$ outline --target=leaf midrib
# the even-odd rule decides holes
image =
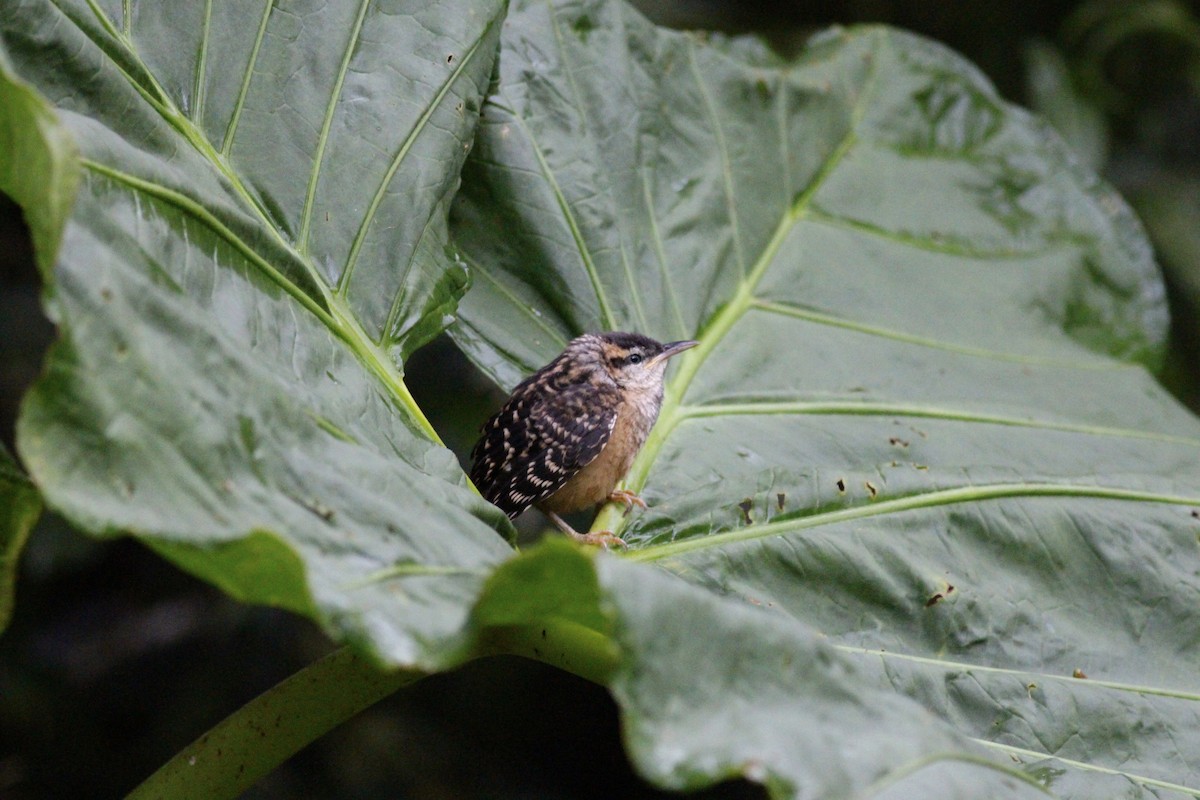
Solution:
[[[858,140],[858,130],[874,91],[879,60],[875,58],[852,111],[846,133],[819,168],[807,187],[798,195],[783,217],[748,275],[740,283],[732,299],[713,318],[697,338],[700,344],[680,357],[682,363],[674,378],[667,382],[659,419],[623,482],[623,487],[637,493],[644,487],[650,468],[666,440],[680,420],[680,406],[682,399],[696,374],[712,352],[755,301],[754,293],[789,233],[807,213],[817,193]],[[592,530],[608,530],[618,534],[627,522],[615,503],[604,507],[593,522]],[[873,34],[884,42],[888,41],[881,31]]]
[[[204,206],[180,192],[85,158],[80,158],[81,165],[93,172],[176,208],[194,219],[241,254],[268,279],[275,283],[313,315],[337,338],[344,342],[366,367],[386,388],[420,431],[436,444],[442,445],[440,437],[413,398],[394,363],[365,333],[352,311],[339,296],[329,297],[329,310],[324,308],[223,223]]]
[[[80,159],[83,166],[180,209],[221,237],[322,322],[339,339],[343,341],[383,385],[420,432],[439,446],[443,442],[413,398],[392,358],[365,331],[348,303],[333,291],[307,254],[288,241],[229,164],[194,121],[180,111],[138,55],[129,34],[120,32],[94,0],[85,0],[102,28],[142,69],[155,93],[148,91],[113,58],[104,43],[95,39],[61,7],[62,14],[105,55],[109,62],[141,96],[169,124],[222,176],[278,244],[304,268],[322,294],[325,309],[220,221],[200,203],[175,190],[88,159]],[[370,0],[363,1],[327,113],[321,141],[308,188],[300,242],[307,250],[307,229],[311,214],[311,201],[319,175],[330,120],[328,115],[335,104]],[[252,68],[273,3],[269,2],[260,23],[259,34],[248,70]],[[248,83],[244,80],[238,106],[229,124],[235,125]],[[426,112],[409,137],[417,137],[432,111]],[[473,53],[491,29],[492,22],[481,31],[472,48]],[[461,63],[445,88],[461,75]],[[128,17],[128,4],[123,4],[123,16]],[[445,95],[440,92],[431,107]]]

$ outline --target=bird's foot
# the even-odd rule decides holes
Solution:
[[[623,549],[627,548],[626,543],[619,537],[609,531],[598,531],[586,533],[581,533],[572,531],[570,535],[578,542],[607,550],[612,546],[617,546]]]
[[[643,509],[647,508],[646,502],[635,493],[627,490],[618,489],[611,491],[607,497],[608,502],[620,503],[625,506],[624,516],[628,516],[632,509],[635,505]]]
[[[624,541],[611,532],[605,530],[586,533],[577,532],[557,514],[546,510],[547,517],[564,533],[570,536],[578,542],[607,550],[614,545],[623,548],[628,547]]]

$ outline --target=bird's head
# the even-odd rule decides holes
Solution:
[[[598,334],[587,334],[574,340],[568,345],[567,352],[576,351],[576,357],[590,361],[597,373],[610,379],[620,387],[630,390],[661,390],[668,358],[699,344],[691,340],[663,343],[637,333],[621,332],[609,332]]]

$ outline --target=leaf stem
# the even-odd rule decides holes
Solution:
[[[129,794],[127,800],[147,800],[163,798],[207,800],[236,797],[299,750],[366,707],[426,675],[419,671],[383,672],[344,646],[305,668],[253,699],[176,755]]]
[[[233,800],[308,744],[366,708],[428,674],[419,670],[386,671],[374,665],[344,646],[284,680],[234,712],[173,757],[130,793],[125,800]],[[469,658],[502,654],[522,656],[554,666],[598,684],[606,685],[618,665],[619,652],[610,638],[585,626],[565,620],[550,620],[538,625],[493,626],[482,631]]]
[[[482,655],[514,655],[521,656],[553,666],[602,686],[607,685],[619,662],[619,651],[613,641],[603,634],[585,626],[571,621],[551,619],[537,625],[494,626],[482,633],[478,647]]]

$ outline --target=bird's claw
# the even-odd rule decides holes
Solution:
[[[635,505],[643,509],[647,508],[646,502],[635,493],[627,490],[622,490],[618,489],[610,492],[607,498],[609,502],[620,503],[626,506],[622,516],[628,516]]]
[[[581,543],[601,548],[607,550],[612,546],[618,546],[623,549],[627,548],[625,541],[609,531],[597,531],[586,533],[574,533],[574,538]]]

